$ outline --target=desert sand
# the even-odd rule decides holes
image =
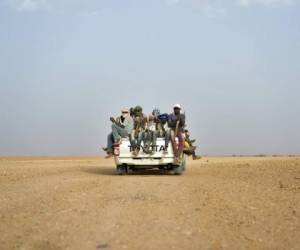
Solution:
[[[0,162],[0,250],[25,249],[49,250],[127,249],[131,250],[164,249],[300,249],[300,157],[205,157],[198,161],[188,160],[187,171],[181,176],[167,175],[152,171],[124,176],[115,175],[114,161],[96,157],[86,158],[9,158],[1,157]]]

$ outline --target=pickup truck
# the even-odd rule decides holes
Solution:
[[[164,138],[157,138],[156,144],[153,148],[154,154],[147,154],[143,152],[143,143],[142,143],[140,152],[137,156],[133,155],[132,148],[130,142],[128,138],[122,138],[121,143],[114,145],[114,158],[116,166],[117,173],[120,175],[126,175],[130,171],[134,172],[137,171],[149,169],[155,169],[164,170],[165,173],[170,172],[174,173],[176,175],[181,175],[185,171],[186,163],[186,157],[183,153],[182,158],[180,165],[179,163],[175,164],[174,159],[173,149],[171,143],[169,143],[167,153],[163,154],[165,142]]]

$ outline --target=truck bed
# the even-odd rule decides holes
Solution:
[[[160,166],[164,165],[173,164],[174,160],[174,156],[172,146],[170,142],[168,148],[168,152],[167,154],[163,154],[164,146],[165,142],[164,138],[158,138],[157,141],[155,148],[155,153],[151,155],[149,154],[144,153],[142,149],[140,151],[138,155],[134,157],[132,150],[129,139],[127,138],[123,138],[121,143],[119,146],[119,155],[115,155],[115,159],[116,165],[121,165],[125,164],[131,166],[129,165],[140,166]],[[142,142],[142,147],[144,146]]]

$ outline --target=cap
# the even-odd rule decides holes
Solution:
[[[129,113],[129,110],[125,108],[124,109],[123,108],[121,112],[124,113]]]
[[[179,104],[175,104],[173,108],[175,109],[176,108],[181,109],[181,105]]]
[[[136,106],[134,109],[135,112],[142,112],[143,110],[141,106]]]

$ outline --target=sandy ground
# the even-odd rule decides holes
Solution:
[[[74,250],[103,249],[127,249],[131,250],[164,249],[300,249],[300,157],[257,157],[249,158],[230,157],[226,158],[204,158],[199,161],[189,160],[185,174],[181,176],[163,175],[152,171],[141,175],[116,176],[113,161],[99,158],[0,158],[0,249],[22,249],[55,250],[70,249]]]

